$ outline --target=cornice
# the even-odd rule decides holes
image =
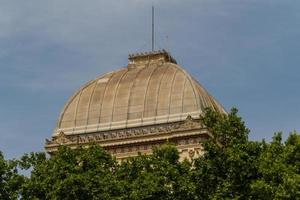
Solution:
[[[122,129],[111,131],[105,131],[86,134],[72,135],[67,135],[63,132],[60,132],[57,136],[53,136],[51,140],[46,139],[46,146],[45,144],[46,151],[51,152],[56,151],[60,145],[64,145],[72,147],[89,145],[91,143],[96,143],[104,147],[109,147],[141,143],[158,141],[181,137],[185,137],[195,135],[207,134],[208,132],[206,128],[202,125],[199,119],[194,119],[189,115],[184,121],[169,123],[162,124],[150,126],[146,126],[133,128]]]

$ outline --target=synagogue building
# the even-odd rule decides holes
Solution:
[[[226,113],[223,107],[188,73],[184,70],[168,52],[164,50],[130,55],[127,66],[115,71],[102,75],[86,84],[75,92],[66,103],[59,117],[58,122],[51,139],[46,141],[45,149],[49,154],[53,154],[61,144],[74,148],[81,146],[86,146],[92,143],[96,143],[112,154],[119,160],[138,155],[138,152],[145,154],[151,153],[153,148],[168,142],[176,145],[180,153],[181,159],[187,158],[191,159],[201,155],[202,150],[201,143],[211,137],[210,132],[200,123],[200,118],[204,111],[208,107],[220,113]]]

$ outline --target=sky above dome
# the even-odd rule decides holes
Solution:
[[[127,65],[128,54],[138,52],[149,51],[151,47],[151,1],[135,0],[100,1],[96,0],[83,1],[77,0],[51,0],[43,1],[37,0],[15,1],[0,1],[0,93],[0,150],[4,152],[7,158],[19,157],[24,153],[34,151],[43,151],[45,138],[50,138],[62,108],[67,100],[81,86],[88,81],[102,74]],[[285,137],[293,130],[300,131],[300,69],[299,65],[300,61],[300,1],[290,0],[251,0],[247,1],[235,0],[172,0],[154,0],[156,16],[156,49],[167,49],[182,67],[184,68],[196,79],[229,111],[231,107],[237,107],[246,124],[251,129],[250,140],[271,139],[274,132],[283,131]]]

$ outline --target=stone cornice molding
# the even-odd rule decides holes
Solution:
[[[60,132],[57,136],[53,136],[51,140],[46,140],[46,151],[51,152],[56,151],[59,146],[62,145],[71,146],[69,147],[83,146],[87,145],[91,143],[95,143],[99,144],[103,147],[110,147],[124,145],[158,141],[163,140],[169,140],[167,139],[197,135],[208,134],[207,130],[201,123],[199,119],[193,119],[190,115],[184,121],[148,126],[132,128],[109,131],[98,132],[86,134],[72,135],[67,135],[63,133],[65,132]]]

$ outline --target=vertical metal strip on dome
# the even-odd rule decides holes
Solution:
[[[69,99],[67,104],[65,105],[60,114],[59,120],[57,124],[57,128],[61,128],[62,120],[64,116],[66,111],[69,107],[72,102],[81,92],[81,91],[82,90],[78,91]]]
[[[205,98],[205,108],[207,107],[211,107],[210,106],[214,108],[214,107],[211,101],[208,93],[206,92],[208,91],[206,91],[201,88],[201,90],[205,92],[205,96],[202,98]]]
[[[95,80],[91,80],[93,81],[90,81],[87,83],[82,87],[69,99],[67,104],[66,104],[62,110],[62,112],[61,112],[57,126],[57,128],[60,128],[61,126],[62,120],[64,116],[65,112],[73,101],[78,95],[81,96],[81,94],[82,90],[92,84]],[[76,110],[75,110],[75,112],[78,111]],[[76,109],[78,107],[74,108]],[[79,101],[78,102],[79,104]]]
[[[200,100],[200,96],[199,92],[196,91],[194,82],[192,78],[184,69],[177,65],[175,65],[177,69],[178,68],[181,72],[182,70],[183,74],[187,77],[187,79],[189,82],[192,88],[194,95],[195,96],[198,109],[202,109],[203,106],[201,105]]]
[[[193,80],[191,76],[183,69],[181,67],[177,67],[181,69],[181,70],[186,76],[188,80],[192,87],[194,95],[195,96],[198,109],[204,109],[201,107],[203,107],[200,102],[200,95],[198,91],[196,95],[194,80],[193,82]]]
[[[95,86],[94,86],[90,96],[87,110],[87,115],[86,119],[87,117],[85,131],[86,133],[87,129],[89,119],[90,111],[90,107],[92,99],[92,98],[94,95],[95,90],[98,85],[98,81],[96,82],[95,80]],[[102,78],[101,76],[100,80]]]
[[[147,85],[146,90],[144,96],[144,103],[143,107],[142,120],[142,124],[144,121],[145,112],[146,106],[146,98],[147,96],[150,83],[150,81],[154,73],[155,72],[161,67],[161,63],[160,66],[156,66],[152,72],[151,73],[147,81]]]
[[[78,112],[78,107],[81,97],[82,94],[84,89],[83,88],[80,92],[78,100],[76,105],[74,119],[74,126],[72,132],[73,135],[75,129],[77,120],[76,121]]]
[[[199,100],[201,100],[201,105],[200,103],[201,107],[201,110],[205,111],[203,110],[207,107],[206,104],[207,106],[206,96],[205,98],[206,93],[202,91],[201,92],[199,88],[197,85],[198,97],[199,95]],[[194,82],[198,84],[194,79],[193,80]]]
[[[224,113],[227,114],[227,112],[223,106],[219,103],[217,99],[216,99],[212,96],[210,94],[210,96],[214,103],[217,107],[218,108],[218,112]]]
[[[169,96],[169,103],[168,108],[169,106],[168,111],[169,114],[168,115],[168,123],[170,119],[170,114],[171,104],[171,100],[173,91],[175,78],[179,70],[180,69],[176,68],[176,72],[175,72],[173,77],[172,80],[171,90]]]
[[[216,99],[208,93],[209,92],[205,90],[205,88],[202,89],[207,92],[208,97],[212,105],[215,110],[216,111],[222,113],[227,113],[223,106],[216,100],[218,99]]]
[[[185,91],[187,79],[187,77],[185,77],[184,85],[182,95],[182,106],[181,117],[181,121],[182,119],[182,115],[184,112],[184,103]]]
[[[211,103],[209,96],[209,94],[200,83],[193,79],[194,82],[197,83],[197,88],[199,92],[200,95],[200,93],[202,94],[201,97],[202,100],[204,105],[203,108],[204,106],[203,110],[207,107],[211,106],[213,107],[213,105]]]
[[[89,99],[88,107],[87,112],[88,110],[87,115],[86,130],[87,128],[90,116],[90,108],[92,99],[94,96],[95,91],[98,85],[99,85],[98,80],[99,80],[109,75],[110,75],[109,78],[108,82],[109,82],[111,78],[113,75],[114,74],[106,74],[102,76],[100,76],[100,78],[95,79],[98,81],[95,83],[95,87],[93,89]],[[100,118],[101,114],[100,116],[99,114],[99,120]],[[106,85],[107,87],[107,84]]]
[[[126,122],[126,126],[127,128],[129,117],[129,113],[131,98],[133,89],[134,90],[136,82],[137,82],[137,78],[141,72],[147,68],[149,66],[142,68],[137,72],[133,82],[132,83],[129,90],[129,93],[127,105],[127,113]]]
[[[66,105],[65,105],[60,114],[59,121],[58,119],[57,125],[57,129],[61,128],[62,122],[63,117],[64,119],[65,112],[69,107],[72,102],[80,93],[78,90],[70,99]]]
[[[113,118],[113,114],[115,105],[116,98],[120,85],[120,84],[124,77],[128,74],[129,70],[127,68],[127,71],[123,74],[122,75],[118,81],[117,86],[114,93],[113,102],[111,115],[110,126],[109,124],[110,128],[111,129],[112,122]]]
[[[155,111],[155,123],[157,119],[158,109],[158,101],[160,93],[160,89],[162,81],[165,76],[167,71],[168,71],[169,67],[168,65],[166,68],[166,69],[163,74],[162,78],[160,80],[158,89],[158,93],[157,98],[155,104],[156,102]]]
[[[201,109],[202,111],[203,107],[203,106],[200,102],[200,97],[201,99],[199,92],[196,92],[195,90],[195,86],[191,79],[189,77],[189,80],[193,90],[193,92],[195,96],[198,109]],[[197,96],[198,93],[198,98]]]
[[[97,130],[99,129],[101,121],[101,117],[103,104],[103,101],[107,91],[108,86],[110,83],[116,72],[112,74],[107,83],[105,86],[104,92],[103,93],[100,105],[99,119],[98,122]]]
[[[209,95],[208,97],[211,103],[211,105],[214,110],[215,111],[220,112],[220,111],[212,97]]]

